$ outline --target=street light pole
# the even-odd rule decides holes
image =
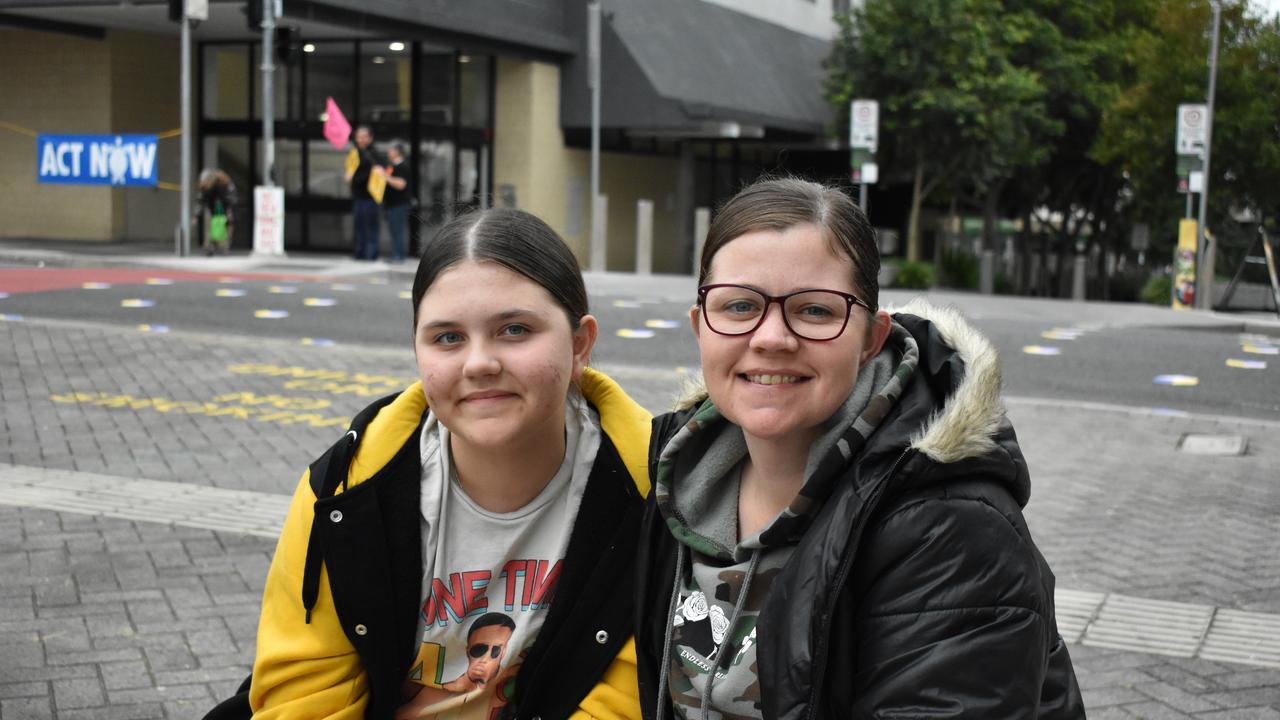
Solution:
[[[588,85],[591,96],[591,127],[590,180],[591,232],[590,243],[590,267],[593,271],[602,272],[606,270],[606,244],[603,219],[596,216],[603,211],[599,196],[600,115],[601,17],[601,8],[598,1],[592,0],[587,3],[588,67]]]
[[[1210,170],[1211,151],[1214,119],[1214,108],[1217,56],[1218,58],[1221,11],[1221,0],[1211,0],[1213,14],[1211,44],[1208,62],[1209,67],[1205,137],[1203,163],[1203,186],[1199,200],[1199,215],[1197,245],[1198,252],[1196,306],[1201,309],[1212,309],[1212,303],[1214,262],[1206,241],[1207,214],[1211,175]]]
[[[180,40],[180,95],[181,157],[180,162],[181,186],[179,246],[176,253],[181,257],[190,256],[192,220],[192,145],[191,118],[191,22],[186,13],[185,2],[181,19]]]
[[[268,187],[274,186],[273,171],[275,157],[274,136],[274,101],[273,80],[275,67],[273,63],[274,57],[275,0],[265,0],[262,4],[263,11],[261,27],[263,35],[260,67],[262,74],[262,139],[263,145],[261,179],[261,185]]]

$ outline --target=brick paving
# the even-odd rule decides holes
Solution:
[[[113,478],[136,478],[236,491],[288,494],[303,466],[342,430],[329,419],[346,417],[414,372],[411,353],[372,348],[314,348],[281,341],[176,333],[162,336],[87,324],[29,320],[0,326],[0,464],[67,471],[65,477],[99,485]],[[243,678],[252,656],[259,597],[274,544],[269,538],[243,533],[6,504],[0,499],[0,718],[197,718]],[[1274,479],[1280,451],[1266,440],[1280,436],[1280,424],[1166,416],[1013,400],[1009,405],[1034,477],[1029,523],[1064,588],[1280,615],[1280,484]],[[1092,718],[1280,718],[1280,669],[1094,647],[1086,643],[1071,646]],[[1177,454],[1176,441],[1185,432],[1241,433],[1251,440],[1247,456],[1223,459]],[[666,406],[675,374],[620,367],[617,377],[643,404],[657,411]]]

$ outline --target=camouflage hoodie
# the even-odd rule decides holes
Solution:
[[[802,486],[792,503],[755,535],[738,540],[738,497],[741,463],[748,453],[742,429],[725,419],[711,399],[702,399],[695,413],[661,450],[655,472],[655,502],[671,534],[677,539],[677,582],[670,600],[660,689],[670,693],[677,716],[685,718],[761,718],[760,687],[756,662],[756,621],[774,581],[839,477],[892,408],[915,370],[920,356],[915,339],[903,327],[894,322],[887,348],[859,372],[853,389],[810,448]]]

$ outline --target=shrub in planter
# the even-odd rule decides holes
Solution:
[[[900,264],[893,287],[907,289],[930,289],[934,283],[934,270],[931,263],[920,261],[906,261]]]

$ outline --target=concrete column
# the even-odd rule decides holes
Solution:
[[[636,238],[636,274],[647,275],[652,273],[653,239],[653,216],[654,208],[652,200],[640,199],[637,203]]]
[[[694,219],[694,245],[692,257],[692,274],[695,278],[699,275],[701,258],[709,230],[711,214],[710,209],[705,207],[700,207],[695,210]]]
[[[605,238],[604,246],[606,251],[598,254],[592,254],[590,261],[591,270],[597,272],[603,272],[607,270],[607,250],[608,245],[607,225],[608,199],[607,195],[602,194],[593,198],[591,219],[592,231],[592,236]]]
[[[696,275],[700,252],[696,249],[706,233],[698,234],[694,206],[696,190],[695,174],[696,162],[692,141],[681,141],[679,145],[679,156],[675,191],[676,233],[678,245],[674,250],[677,258],[692,257],[692,273]]]

